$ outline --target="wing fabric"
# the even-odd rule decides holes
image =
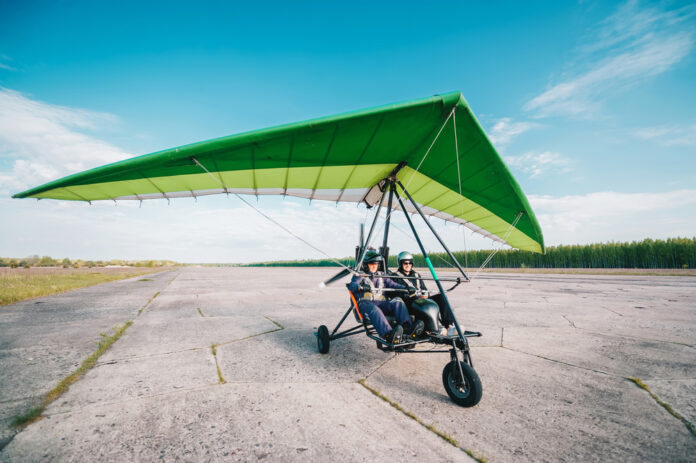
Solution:
[[[170,149],[129,159],[71,175],[14,195],[15,198],[46,198],[83,201],[106,200],[137,200],[185,197],[224,193],[285,195],[320,200],[375,203],[379,201],[374,188],[402,162],[407,164],[397,175],[425,213],[467,226],[473,230],[500,241],[520,211],[524,214],[505,241],[513,247],[543,253],[544,245],[541,229],[524,194],[480,126],[467,103],[458,91],[446,94],[239,134]]]

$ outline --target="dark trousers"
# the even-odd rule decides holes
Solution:
[[[394,315],[398,323],[402,325],[412,323],[405,303],[399,298],[395,298],[388,301],[384,300],[372,301],[365,299],[359,301],[358,306],[363,315],[367,315],[380,336],[383,337],[392,329],[385,315]]]
[[[440,319],[441,323],[444,327],[448,327],[450,325],[454,323],[454,321],[444,301],[444,299],[441,293],[438,293],[429,297],[429,298],[436,302],[440,309],[439,314],[440,312]]]

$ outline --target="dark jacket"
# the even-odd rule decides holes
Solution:
[[[399,289],[403,290],[408,288],[405,285],[397,283],[387,276],[382,272],[377,272],[366,277],[362,277],[358,275],[354,275],[349,283],[348,288],[358,300],[364,296],[365,292],[360,289],[360,286],[364,284],[372,287],[378,290],[381,289]]]
[[[414,270],[411,270],[410,274],[406,274],[400,267],[396,273],[392,273],[393,280],[398,283],[407,286],[411,286],[424,291],[427,291],[427,288],[420,274]],[[410,277],[417,277],[419,280],[409,279],[405,279],[399,278],[398,279],[399,275]]]

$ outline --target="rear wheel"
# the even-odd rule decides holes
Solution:
[[[443,384],[451,400],[457,404],[464,407],[471,407],[477,405],[482,396],[482,385],[480,379],[475,371],[471,366],[464,362],[459,362],[464,378],[461,377],[457,362],[452,361],[445,366],[442,374]]]
[[[330,341],[328,328],[324,325],[322,325],[318,328],[317,335],[317,341],[318,349],[320,353],[325,354],[329,352],[330,345]]]

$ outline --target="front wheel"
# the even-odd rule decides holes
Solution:
[[[329,333],[328,329],[325,325],[321,325],[318,329],[317,334],[317,341],[318,349],[320,353],[325,354],[329,352],[330,344]]]
[[[451,400],[457,404],[464,407],[471,407],[477,405],[482,396],[482,385],[480,379],[475,371],[471,366],[464,362],[459,362],[464,378],[461,377],[457,362],[452,361],[445,366],[442,374],[443,384]]]

